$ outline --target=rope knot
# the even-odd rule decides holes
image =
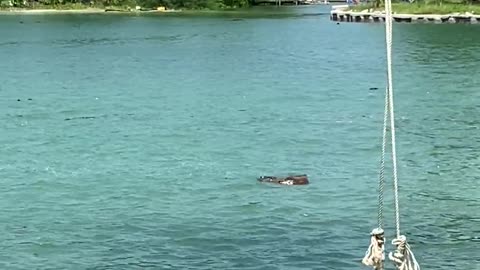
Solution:
[[[379,270],[383,269],[383,264],[385,256],[384,253],[384,245],[385,241],[384,234],[384,230],[380,228],[376,228],[370,233],[371,237],[371,242],[368,248],[362,261],[363,265],[372,266],[374,270]]]
[[[420,270],[420,266],[416,260],[404,235],[401,235],[397,238],[392,240],[392,244],[396,246],[396,250],[389,253],[389,258],[395,265],[398,270]]]

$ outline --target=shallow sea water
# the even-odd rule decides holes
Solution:
[[[376,226],[377,186],[385,78],[384,30],[381,24],[335,24],[326,16],[254,16],[240,19],[220,16],[182,17],[98,15],[0,16],[0,142],[2,146],[0,198],[0,268],[5,269],[325,269],[345,270],[362,268],[360,262],[369,243],[369,231]],[[480,150],[480,64],[480,27],[469,25],[420,25],[394,24],[395,97],[400,188],[401,227],[423,269],[480,269],[479,245],[480,241]],[[283,187],[265,185],[255,182],[259,175],[282,175],[290,173],[308,173],[312,183],[307,186]],[[389,172],[385,209],[388,243],[393,238],[392,186]],[[325,6],[294,9],[294,13],[327,13]]]

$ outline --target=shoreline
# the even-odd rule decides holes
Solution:
[[[85,15],[92,14],[112,14],[135,15],[157,15],[174,16],[176,15],[181,16],[185,15],[186,16],[192,15],[197,16],[223,15],[228,16],[261,16],[265,15],[274,16],[289,16],[298,15],[297,13],[293,13],[287,10],[273,10],[273,9],[266,13],[249,8],[238,8],[216,9],[152,9],[121,7],[91,7],[65,8],[59,7],[55,8],[0,8],[0,16],[5,15],[47,15],[76,14],[80,15],[85,14]],[[328,15],[328,11],[322,14],[324,15]]]
[[[0,9],[0,15],[34,15],[39,14],[37,15],[50,14],[91,14],[106,13],[105,9],[96,8],[74,9],[29,9],[13,8],[11,9]]]
[[[40,15],[63,14],[101,14],[108,13],[106,14],[123,13],[133,14],[148,13],[166,13],[173,13],[186,12],[182,10],[131,10],[116,8],[93,8],[71,9],[31,9],[13,8],[11,9],[0,9],[0,15]]]

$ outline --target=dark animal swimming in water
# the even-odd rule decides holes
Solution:
[[[307,175],[294,175],[292,176],[283,177],[267,176],[262,176],[257,179],[258,181],[268,183],[272,183],[284,185],[305,185],[309,184],[309,181]]]
[[[97,117],[93,116],[82,116],[80,117],[66,118],[63,120],[67,121],[81,119],[94,119]]]

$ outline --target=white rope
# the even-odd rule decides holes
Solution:
[[[396,231],[397,239],[400,235],[400,222],[399,211],[398,188],[398,177],[397,170],[395,130],[394,116],[393,91],[392,58],[392,23],[391,4],[391,0],[385,0],[385,13],[386,37],[387,59],[387,78],[388,84],[387,88],[388,96],[388,101],[390,117],[391,138],[392,156],[393,169],[394,191],[395,221],[396,223]]]
[[[369,246],[362,261],[363,264],[367,266],[372,266],[374,270],[384,270],[384,262],[385,258],[384,247],[385,240],[383,226],[384,226],[383,217],[384,194],[385,172],[385,156],[386,150],[387,132],[388,106],[388,86],[385,93],[385,101],[384,116],[382,136],[382,149],[381,156],[379,177],[378,196],[378,227],[370,233],[371,237],[371,241]]]
[[[378,193],[378,227],[371,232],[371,242],[368,248],[362,263],[368,266],[373,266],[373,269],[378,270],[384,270],[383,262],[385,256],[384,251],[384,245],[385,241],[383,228],[384,228],[383,216],[384,194],[385,172],[385,159],[387,136],[387,122],[389,114],[389,107],[390,89],[392,88],[391,71],[391,53],[391,35],[387,34],[392,32],[390,22],[386,16],[386,25],[387,59],[387,63],[389,68],[387,68],[387,77],[389,78],[385,92],[385,101],[383,125],[382,136],[382,147],[379,178]],[[386,10],[389,8],[386,4]]]
[[[384,270],[384,261],[385,257],[384,252],[384,245],[385,241],[383,229],[378,228],[371,231],[371,242],[369,248],[368,248],[362,261],[363,264],[367,266],[372,266],[376,270]]]
[[[402,235],[398,238],[394,239],[391,243],[398,247],[394,252],[389,252],[389,259],[394,262],[395,266],[400,270],[420,270],[420,267],[413,253],[410,248],[410,247],[406,241],[406,237]]]
[[[388,86],[385,93],[385,101],[384,116],[382,136],[382,148],[380,165],[379,180],[378,193],[379,191],[378,198],[378,228],[384,229],[383,215],[384,195],[385,173],[385,156],[386,150],[387,132],[388,106]]]
[[[391,138],[392,156],[393,170],[394,192],[395,221],[396,225],[396,238],[392,242],[397,248],[394,252],[390,252],[389,259],[393,261],[398,270],[420,270],[420,267],[413,254],[406,240],[406,237],[400,234],[400,216],[399,211],[398,178],[397,169],[395,131],[395,124],[393,96],[392,61],[392,32],[393,34],[392,25],[393,21],[391,9],[391,0],[385,0],[385,14],[386,36],[387,58],[387,75],[388,85],[387,89],[388,95],[388,101],[390,117]]]

